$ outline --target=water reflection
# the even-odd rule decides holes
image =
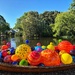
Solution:
[[[41,38],[39,39],[28,39],[29,41],[29,44],[28,45],[32,46],[36,46],[36,45],[39,41],[41,44],[46,46],[47,45],[51,42],[53,42],[56,46],[58,42],[58,39],[54,38]],[[28,40],[26,39],[21,38],[23,37],[13,37],[15,38],[10,38],[11,40],[11,45],[15,47],[16,47],[21,44],[25,43],[25,40]]]
[[[39,42],[43,45],[47,46],[50,42],[53,42],[56,46],[58,43],[58,39],[54,38],[42,38],[38,39],[28,39],[29,41],[29,45],[32,46],[37,46],[35,45]],[[15,48],[21,44],[25,43],[25,41],[26,39],[22,37],[10,37],[5,39],[7,40],[5,41],[10,41],[11,43],[11,47],[14,47]],[[74,41],[68,40],[73,44],[74,44]],[[2,40],[3,39],[0,39],[0,45]]]
[[[12,47],[16,48],[16,42],[15,38],[10,38],[11,46]]]

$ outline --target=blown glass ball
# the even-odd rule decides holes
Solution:
[[[28,54],[31,52],[31,47],[29,45],[25,44],[22,44],[20,45],[16,48],[15,53],[20,59],[27,59]]]
[[[8,46],[6,45],[2,45],[1,49],[3,50],[7,50],[8,48]]]
[[[28,56],[28,63],[31,65],[35,66],[40,64],[41,58],[40,52],[39,54],[37,51],[32,51]]]
[[[58,44],[58,48],[61,52],[61,50],[65,50],[68,54],[69,53],[71,52],[69,51],[73,49],[73,45],[68,41],[62,41]]]
[[[28,44],[29,42],[29,40],[25,40],[25,43]]]
[[[61,55],[61,62],[64,64],[71,64],[73,60],[72,56],[68,53],[65,53]]]
[[[45,49],[47,50],[43,50],[41,53],[42,58],[41,61],[45,66],[53,66],[60,65],[60,58],[57,52],[49,49]]]
[[[28,66],[28,61],[23,59],[19,62],[20,67],[21,66]]]

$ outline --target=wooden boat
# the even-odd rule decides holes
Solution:
[[[57,71],[64,71],[70,69],[74,69],[75,67],[75,63],[74,63],[67,65],[53,66],[45,67],[47,66],[25,66],[13,65],[1,62],[0,63],[0,71],[6,71],[11,72],[15,73],[13,72],[21,73],[19,72],[24,73],[26,73],[37,72],[35,73],[39,72],[37,73],[41,72],[41,73],[45,72],[45,73]],[[50,75],[50,74],[49,73],[49,75]],[[55,74],[54,73],[54,75],[55,75]]]
[[[66,70],[70,69],[75,68],[75,63],[73,64],[67,65],[53,66],[48,67],[40,66],[24,66],[14,65],[3,63],[0,62],[0,71],[4,71],[15,72],[24,72],[22,73],[27,72],[52,72],[57,71]]]

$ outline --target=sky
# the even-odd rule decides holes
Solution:
[[[8,23],[9,23],[11,28],[13,28],[14,27],[17,20],[17,18],[19,18],[26,12],[33,11],[37,11],[39,13],[43,13],[45,11],[56,11],[54,10],[62,12],[66,12],[70,6],[70,5],[72,2],[72,0],[0,0],[0,16],[1,14]]]

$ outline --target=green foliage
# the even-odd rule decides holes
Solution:
[[[42,36],[47,36],[45,37],[51,36],[52,37],[53,36],[52,27],[51,28],[50,24],[54,24],[55,23],[55,19],[58,13],[61,13],[57,11],[45,11],[44,13],[40,14],[40,16],[42,23],[42,28],[43,26],[42,32]]]
[[[40,35],[41,34],[40,29],[41,29],[40,24],[39,14],[36,12],[28,12],[26,18],[22,20],[22,22],[23,32],[26,37],[33,37],[35,35]]]
[[[0,33],[4,33],[8,30],[10,30],[9,22],[8,24],[5,19],[4,20],[3,16],[0,15]]]
[[[17,21],[14,28],[12,29],[16,29],[23,30],[22,23],[21,23],[23,19],[25,19],[27,15],[27,13],[24,13],[24,15],[17,19]]]
[[[60,36],[58,37],[63,36],[74,36],[75,34],[75,15],[73,13],[67,12],[62,13],[58,14],[55,20],[55,23],[53,28],[53,32],[55,32],[54,36],[57,36],[55,37]]]
[[[15,25],[14,29],[19,29],[21,31],[22,30],[23,31],[23,35],[27,37],[40,36],[52,36],[53,34],[52,29],[50,25],[51,23],[52,25],[55,21],[55,19],[56,15],[60,12],[56,11],[50,11],[52,12],[48,11],[43,12],[45,13],[39,14],[38,12],[30,11],[31,12],[27,12],[22,15],[24,16],[21,16],[21,17],[17,19],[17,23]]]
[[[40,18],[45,21],[45,25],[49,25],[55,23],[55,19],[58,13],[61,13],[57,11],[45,11],[44,13],[40,14]]]
[[[70,12],[75,14],[75,0],[73,0],[73,1],[70,6],[69,8]]]
[[[71,10],[75,10],[75,0],[73,0],[73,2],[71,4],[69,9]]]

